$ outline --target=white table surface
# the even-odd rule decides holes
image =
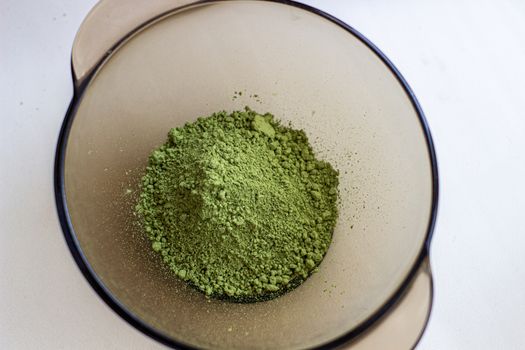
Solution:
[[[410,83],[426,113],[436,143],[441,181],[439,216],[432,246],[431,260],[435,278],[435,302],[430,323],[417,349],[524,349],[525,303],[525,152],[525,2],[521,0],[427,0],[374,1],[310,0],[305,2],[323,9],[354,26],[386,53]],[[0,0],[0,349],[161,349],[160,345],[135,330],[108,308],[80,274],[63,239],[55,209],[52,183],[54,151],[60,126],[72,94],[69,59],[75,32],[95,0]]]

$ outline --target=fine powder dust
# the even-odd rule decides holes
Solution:
[[[269,113],[262,115],[247,108],[233,113],[220,112],[169,131],[166,143],[152,152],[141,186],[141,193],[136,210],[156,252],[177,276],[209,296],[240,302],[251,302],[271,299],[297,286],[316,270],[329,247],[337,217],[338,173],[329,163],[316,159],[304,131],[285,127]]]

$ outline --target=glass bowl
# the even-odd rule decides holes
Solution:
[[[124,0],[101,1],[86,18],[75,39],[72,61],[75,92],[58,140],[55,174],[57,206],[65,238],[81,270],[98,294],[125,320],[153,338],[175,348],[259,349],[331,348],[343,345],[359,349],[410,347],[417,341],[428,318],[432,295],[428,250],[437,208],[437,166],[430,134],[421,109],[406,82],[386,57],[357,31],[328,14],[302,4],[288,1],[153,1],[132,5]],[[168,129],[220,110],[238,110],[247,105],[258,112],[270,112],[284,122],[305,130],[319,156],[331,162],[340,172],[340,217],[328,252],[317,273],[293,291],[271,301],[241,304],[209,299],[185,285],[164,268],[158,256],[154,254],[133,213],[140,181],[150,152],[165,141]]]

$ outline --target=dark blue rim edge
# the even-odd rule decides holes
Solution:
[[[177,10],[181,10],[201,4],[234,0],[203,0],[162,13],[136,28],[116,43],[83,80],[81,84],[75,87],[73,96],[60,130],[55,157],[54,172],[54,181],[55,197],[58,215],[65,239],[74,259],[84,276],[95,291],[106,303],[109,307],[130,324],[141,332],[165,345],[177,349],[193,350],[197,348],[173,339],[145,323],[115,298],[98,277],[88,262],[81,249],[73,229],[68,210],[65,192],[64,175],[64,166],[67,143],[70,129],[80,100],[86,87],[96,72],[109,56],[111,52],[144,27]],[[380,319],[399,301],[406,291],[424,260],[428,256],[437,215],[439,191],[439,184],[437,160],[434,145],[428,124],[421,107],[410,87],[401,74],[389,59],[371,42],[363,35],[352,27],[333,16],[323,11],[305,4],[289,0],[254,0],[284,4],[302,9],[318,15],[336,24],[358,39],[371,50],[375,53],[394,75],[407,94],[419,118],[420,124],[426,140],[432,175],[432,199],[430,216],[424,243],[411,269],[400,286],[382,306],[367,319],[350,331],[329,342],[310,349],[317,350],[332,349],[350,342]],[[419,342],[422,336],[430,315],[430,309],[428,317],[415,345]],[[71,74],[75,77],[73,65],[71,61]],[[431,284],[431,296],[434,288]]]

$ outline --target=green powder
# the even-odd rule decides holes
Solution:
[[[270,114],[261,115],[247,108],[233,113],[220,112],[169,131],[167,142],[151,154],[145,176],[142,180],[142,191],[137,208],[144,228],[152,242],[152,247],[175,274],[209,296],[237,301],[250,302],[273,298],[297,286],[316,270],[329,247],[337,217],[338,173],[329,163],[316,159],[304,131],[291,129],[282,125]]]

